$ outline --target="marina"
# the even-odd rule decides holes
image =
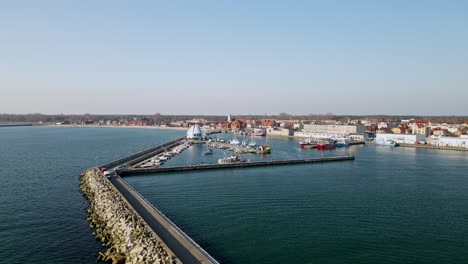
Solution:
[[[137,196],[151,204],[216,260],[222,263],[295,263],[314,262],[322,255],[325,262],[352,262],[356,259],[347,253],[366,254],[361,263],[373,263],[377,260],[385,262],[389,247],[396,263],[402,263],[409,258],[415,259],[415,263],[462,263],[466,257],[462,236],[465,231],[465,218],[461,212],[466,208],[465,189],[467,185],[464,176],[467,159],[465,152],[427,149],[382,147],[369,144],[324,151],[300,148],[297,138],[256,138],[257,144],[269,144],[273,150],[269,155],[240,154],[251,161],[316,158],[347,155],[350,148],[357,159],[351,162],[334,162],[205,170],[178,171],[130,176],[124,178],[112,177],[110,181],[118,180],[136,191],[127,200]],[[14,212],[19,209],[25,212],[20,218],[27,225],[19,225],[16,217],[6,217],[2,223],[16,227],[10,231],[2,231],[6,241],[18,241],[3,244],[0,252],[14,252],[19,244],[25,248],[38,248],[42,252],[34,259],[34,263],[69,263],[75,259],[90,263],[107,250],[91,233],[97,231],[89,229],[83,196],[76,192],[77,175],[87,168],[95,165],[95,155],[110,170],[157,149],[179,136],[180,140],[186,132],[175,130],[162,130],[102,128],[31,127],[2,129],[5,169],[11,172],[5,175],[4,184],[2,205],[5,210]],[[198,165],[202,162],[215,164],[225,150],[213,149],[213,155],[204,155],[207,144],[195,144],[166,161],[163,167]],[[8,257],[9,263],[26,263],[31,261],[30,253],[18,250],[15,255]],[[48,157],[56,161],[56,166],[40,166],[45,149]],[[14,158],[19,155],[30,161],[29,167]],[[332,249],[333,254],[321,255],[322,250]],[[403,233],[409,235],[396,241],[392,239]],[[25,234],[35,233],[34,240],[28,240]],[[15,169],[22,166],[27,169],[14,173]],[[98,175],[102,182],[109,181],[103,175]],[[446,241],[440,244],[441,233]],[[285,249],[285,244],[296,246]],[[427,252],[428,247],[438,249]],[[232,135],[223,134],[227,140]],[[362,225],[363,221],[372,225]],[[54,251],[58,254],[45,254]]]
[[[142,259],[147,259],[164,263],[193,263],[219,263],[162,213],[134,189],[129,186],[121,177],[135,174],[165,172],[192,171],[215,169],[248,168],[252,167],[285,165],[353,160],[356,158],[352,155],[314,158],[260,161],[250,161],[239,156],[241,152],[249,151],[255,154],[265,154],[271,152],[271,148],[266,145],[261,145],[257,148],[241,146],[240,142],[235,142],[235,138],[229,141],[229,146],[221,142],[207,141],[206,137],[199,127],[195,126],[188,130],[186,137],[180,137],[102,165],[97,168],[92,168],[84,172],[81,177],[81,191],[90,201],[89,213],[90,227],[105,225],[110,221],[119,222],[119,219],[109,218],[102,218],[106,213],[102,213],[101,220],[97,221],[92,205],[101,203],[101,196],[96,194],[96,190],[105,188],[98,185],[107,186],[107,192],[113,191],[112,196],[104,196],[105,202],[115,204],[108,200],[125,201],[124,212],[130,208],[135,212],[131,217],[141,228],[151,230],[152,237],[145,235],[147,231],[140,233],[141,239],[145,240],[144,246],[128,242],[122,243],[122,237],[119,243],[115,244],[117,233],[104,237],[104,231],[99,231],[96,237],[104,243],[108,240],[106,246],[110,246],[106,253],[100,253],[100,257],[104,260],[112,260],[117,263],[122,260],[131,261]],[[219,158],[217,164],[204,164],[181,166],[161,166],[168,160],[180,154],[193,145],[199,146],[208,144],[209,148],[205,149],[204,154],[212,155],[212,148],[226,149],[233,152],[230,157]],[[158,256],[153,260],[151,259],[153,255]],[[135,222],[126,224],[135,225]],[[244,141],[242,145],[247,145]]]

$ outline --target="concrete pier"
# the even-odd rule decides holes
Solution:
[[[127,176],[135,174],[154,173],[164,172],[187,171],[197,170],[216,169],[238,168],[242,168],[260,166],[288,165],[293,164],[315,163],[352,160],[356,158],[351,155],[349,156],[321,157],[319,158],[297,159],[281,160],[259,161],[251,162],[247,162],[227,164],[204,164],[198,165],[176,166],[168,167],[146,168],[128,168],[118,173],[122,176]]]

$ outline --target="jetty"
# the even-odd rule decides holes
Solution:
[[[177,166],[165,167],[143,168],[128,168],[118,173],[122,176],[127,176],[136,174],[153,173],[167,172],[188,171],[200,170],[217,169],[242,168],[264,166],[286,165],[297,164],[314,163],[339,161],[354,160],[355,158],[352,154],[347,156],[322,157],[318,158],[296,159],[280,160],[258,161],[237,163],[225,164],[203,164],[197,165]]]
[[[20,124],[6,123],[2,123],[1,125],[0,123],[0,128],[3,127],[21,127],[28,126],[32,126],[32,124]]]
[[[195,264],[220,264],[213,257],[178,227],[155,206],[140,194],[121,177],[135,174],[180,171],[191,171],[213,169],[246,168],[252,167],[315,163],[354,160],[352,155],[345,156],[299,159],[259,161],[225,164],[209,164],[163,167],[158,166],[143,168],[137,166],[184,144],[190,144],[185,137],[180,137],[162,144],[149,148],[108,163],[88,169],[80,175],[80,189],[82,193],[88,200],[88,221],[94,230],[93,235],[102,242],[103,247],[108,249],[104,252],[99,252],[98,261],[112,261],[112,263],[145,263],[178,264],[184,263]],[[124,167],[116,172],[116,167]]]

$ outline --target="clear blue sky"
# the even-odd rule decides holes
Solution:
[[[282,112],[297,114],[321,113],[358,114],[468,115],[468,1],[215,1],[60,1],[18,1],[0,2],[0,113],[68,113],[203,114],[275,114]]]

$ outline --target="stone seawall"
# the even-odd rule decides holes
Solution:
[[[90,223],[90,227],[96,229],[93,233],[97,239],[101,241],[103,246],[108,248],[106,252],[99,252],[98,260],[115,263],[127,263],[138,264],[142,263],[175,264],[181,263],[169,248],[160,239],[131,206],[128,202],[103,175],[97,168],[90,168],[81,174],[80,179],[80,190],[84,196],[88,199],[88,207],[87,211],[89,216],[87,219]]]

